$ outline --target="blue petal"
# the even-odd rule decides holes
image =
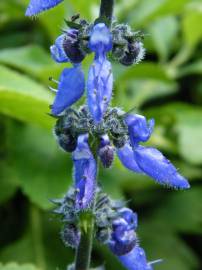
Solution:
[[[112,36],[109,29],[104,23],[99,23],[94,26],[90,36],[89,47],[91,50],[97,53],[101,54],[104,52],[106,53],[112,49]]]
[[[112,235],[111,233],[111,238],[109,242],[109,247],[114,254],[119,256],[122,255],[126,254],[132,250],[136,244],[137,242],[136,233],[135,235],[134,229],[131,229],[128,225],[127,221],[122,218],[119,218],[114,221],[112,226],[113,228]]]
[[[87,94],[88,106],[91,114],[95,122],[98,123],[102,120],[105,113],[107,109],[109,103],[111,99],[113,84],[113,77],[111,69],[112,69],[111,64],[106,58],[95,58],[94,62],[91,66],[89,72],[87,86]]]
[[[125,122],[128,127],[129,134],[132,145],[133,146],[137,146],[139,142],[146,142],[150,137],[153,131],[154,123],[155,123],[153,118],[148,123],[144,116],[136,114],[134,115],[130,114],[126,116],[125,121]]]
[[[63,45],[65,38],[65,36],[67,35],[63,34],[61,35],[56,39],[55,44],[50,47],[51,55],[54,61],[58,62],[59,63],[69,62],[69,59],[66,54],[64,50]]]
[[[41,12],[49,9],[57,5],[63,1],[64,0],[30,0],[30,3],[26,11],[26,16],[32,16],[36,15]]]
[[[143,173],[143,172],[139,167],[136,162],[134,155],[133,149],[132,148],[129,144],[125,144],[122,148],[117,149],[117,154],[120,160],[125,167],[130,170],[137,173]]]
[[[147,261],[145,253],[143,249],[137,246],[136,245],[133,249],[133,250],[126,254],[118,257],[118,258],[125,268],[129,270],[152,270],[152,268],[150,264]]]
[[[59,81],[58,90],[56,96],[56,97],[52,106],[52,113],[53,115],[57,115],[70,106],[74,103],[83,95],[85,87],[85,83],[84,74],[80,66],[76,66],[72,68],[65,68],[62,73]]]
[[[138,222],[138,218],[137,214],[132,211],[131,209],[124,207],[119,210],[119,212],[121,216],[127,223],[127,228],[131,230],[136,230],[137,228]]]
[[[96,181],[97,167],[96,162],[90,149],[88,143],[88,135],[84,134],[86,135],[80,135],[78,138],[77,147],[72,156],[73,157],[74,165],[74,171],[75,187],[77,191],[76,196],[76,206],[75,204],[76,209],[81,210],[85,209],[89,207],[93,200],[96,186]]]
[[[135,158],[138,165],[143,172],[153,178],[158,182],[161,184],[164,184],[168,186],[176,188],[185,189],[189,188],[190,186],[188,182],[184,177],[179,174],[177,170],[171,163],[171,162],[164,157],[161,152],[154,148],[148,147],[139,146],[135,149],[134,154]]]

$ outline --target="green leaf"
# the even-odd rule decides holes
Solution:
[[[157,108],[150,110],[148,115],[155,118],[157,123],[165,124],[169,126],[172,125],[174,133],[174,135],[178,134],[178,149],[183,158],[190,163],[196,165],[202,164],[202,153],[200,147],[199,147],[201,143],[202,139],[202,108],[182,103],[172,103],[165,106],[161,106]]]
[[[124,66],[113,65],[113,70],[117,84],[118,84],[124,81],[124,80],[139,79],[143,78],[143,79],[147,78],[148,79],[154,79],[159,80],[170,81],[170,79],[166,71],[163,66],[152,62],[142,62],[141,64],[135,65],[132,66],[127,68]]]
[[[0,51],[0,63],[4,64],[19,70],[47,83],[49,77],[51,76],[55,76],[57,77],[63,66],[64,65],[59,65],[55,63],[54,62],[51,57],[49,53],[46,52],[43,48],[36,45],[30,45],[28,46],[24,46],[24,47],[4,49]]]
[[[23,121],[36,124],[50,129],[52,125],[53,121],[47,114],[50,110],[48,105],[52,103],[53,98],[51,94],[44,87],[21,74],[2,66],[0,66],[0,112],[4,114]]]
[[[9,145],[10,145],[9,151],[12,156],[12,167],[15,173],[23,193],[28,196],[29,200],[36,204],[43,209],[48,209],[53,206],[49,201],[49,199],[62,197],[66,192],[69,185],[72,181],[71,172],[72,174],[72,162],[70,162],[67,154],[62,152],[58,147],[56,142],[51,132],[32,126],[27,125],[27,126],[16,124],[15,126],[11,126],[10,129]]]
[[[194,74],[201,75],[202,75],[202,59],[197,59],[196,61],[192,63],[187,65],[180,68],[179,67],[178,74],[176,74],[180,77],[181,77]]]
[[[164,260],[160,263],[155,265],[155,270],[162,270],[160,269],[168,270],[172,269],[183,270],[191,270],[198,269],[199,262],[196,256],[190,247],[184,243],[184,241],[179,238],[176,234],[169,230],[165,223],[164,224],[161,217],[161,223],[153,225],[151,220],[147,219],[144,224],[140,224],[139,231],[140,238],[141,240],[141,244],[147,252],[147,257],[149,261],[155,260],[160,258]]]
[[[40,269],[35,266],[31,264],[24,264],[20,265],[16,263],[10,263],[3,265],[4,264],[0,264],[0,270],[38,270]]]
[[[156,98],[165,97],[173,94],[177,92],[177,84],[170,82],[153,79],[139,79],[138,77],[136,80],[134,75],[134,79],[125,81],[120,84],[117,84],[117,90],[114,101],[117,103],[127,111],[134,107],[137,108],[141,107],[145,102],[150,101]]]
[[[157,20],[149,26],[148,33],[150,33],[152,41],[161,60],[162,61],[166,61],[168,57],[172,51],[174,47],[174,44],[178,30],[178,22],[176,18],[177,17],[169,16],[171,17],[167,17],[161,18]]]
[[[200,41],[202,38],[202,28],[198,26],[200,26],[202,19],[202,13],[199,9],[199,11],[195,11],[187,10],[187,11],[183,19],[183,25],[182,23],[183,28],[184,40],[188,46],[192,48],[196,46]]]
[[[14,241],[10,244],[0,250],[0,261],[5,264],[11,261],[15,261],[22,265],[28,262],[34,264],[42,270],[48,270],[65,269],[66,266],[73,261],[73,253],[72,249],[65,247],[61,241],[59,233],[61,228],[61,224],[57,221],[52,219],[53,215],[41,211],[36,207],[32,205],[29,212],[29,220],[27,220],[27,225],[26,230],[22,236],[22,237]]]
[[[132,14],[131,15],[131,20],[133,24],[134,27],[145,25],[152,21],[153,19],[158,17],[160,16],[172,14],[177,14],[181,13],[181,12],[187,3],[191,2],[191,0],[178,0],[174,1],[166,0],[153,0],[152,2],[148,2],[148,0],[141,0],[143,1],[139,1],[139,5],[136,6],[135,11],[133,10]]]

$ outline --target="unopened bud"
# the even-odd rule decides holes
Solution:
[[[108,135],[103,135],[101,138],[100,146],[99,147],[98,154],[102,163],[105,168],[107,168],[111,167],[112,164],[114,159],[114,148],[111,146],[110,141]]]

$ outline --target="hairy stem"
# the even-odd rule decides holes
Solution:
[[[94,218],[91,212],[87,212],[87,213],[82,214],[80,218],[81,236],[81,238],[79,246],[76,253],[75,268],[75,270],[88,270],[90,266],[91,255],[92,249],[93,238],[94,230]]]
[[[100,11],[100,15],[101,17],[105,17],[109,19],[111,23],[113,13],[114,1],[115,0],[101,0]]]

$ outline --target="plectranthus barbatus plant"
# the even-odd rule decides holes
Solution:
[[[134,32],[129,25],[120,23],[113,19],[114,0],[101,0],[99,17],[93,22],[88,22],[84,19],[80,19],[79,15],[72,16],[71,20],[65,20],[68,28],[63,31],[50,48],[52,59],[58,63],[72,63],[72,68],[64,68],[57,83],[56,89],[51,88],[56,95],[51,108],[51,115],[57,119],[54,129],[54,134],[58,144],[65,152],[71,152],[73,164],[73,185],[62,199],[52,199],[57,206],[53,213],[60,215],[62,223],[61,237],[65,246],[75,248],[75,259],[72,265],[67,266],[67,270],[85,270],[90,269],[91,255],[93,239],[95,238],[108,247],[127,270],[152,270],[160,260],[148,260],[144,251],[140,246],[136,232],[138,224],[137,219],[137,214],[127,207],[124,202],[114,200],[102,190],[98,182],[98,159],[102,164],[104,168],[111,168],[115,153],[124,166],[135,173],[147,175],[160,184],[177,189],[186,189],[190,187],[188,182],[168,160],[155,148],[145,146],[141,144],[149,140],[154,128],[154,119],[147,120],[144,116],[123,111],[119,108],[110,106],[113,89],[113,76],[112,65],[109,58],[125,66],[135,65],[143,59],[145,52],[143,45],[143,34],[139,31]],[[59,4],[63,0],[31,0],[26,12],[26,16],[34,16]],[[94,54],[94,59],[91,65],[86,80],[82,69],[82,62],[89,53]],[[86,103],[79,107],[75,104],[84,94],[86,89]]]

